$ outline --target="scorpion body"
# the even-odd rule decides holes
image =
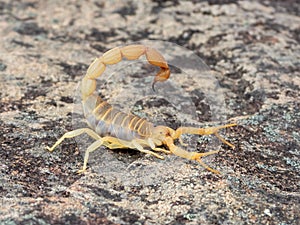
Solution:
[[[124,148],[132,148],[159,158],[164,159],[165,158],[156,152],[171,153],[184,158],[198,161],[203,167],[212,172],[217,173],[220,172],[211,168],[201,161],[201,157],[217,153],[219,151],[212,151],[203,153],[191,152],[185,150],[175,145],[174,140],[178,139],[183,144],[180,138],[183,133],[190,134],[207,135],[214,134],[224,143],[233,148],[235,147],[219,135],[218,130],[225,128],[234,126],[237,124],[228,124],[221,126],[205,128],[181,127],[175,130],[165,126],[156,126],[142,118],[131,114],[127,114],[120,111],[112,106],[95,93],[96,89],[96,79],[104,72],[107,65],[115,64],[121,61],[123,57],[129,60],[137,60],[140,56],[145,55],[149,63],[160,68],[153,81],[152,88],[156,82],[162,82],[168,79],[170,75],[169,67],[163,56],[159,52],[152,48],[141,45],[130,45],[121,48],[117,47],[108,51],[94,61],[89,67],[85,76],[82,81],[81,86],[82,103],[85,117],[90,128],[83,128],[65,133],[51,148],[47,147],[49,151],[53,151],[65,138],[71,138],[86,133],[96,141],[90,145],[85,152],[83,167],[77,172],[84,172],[87,167],[89,153],[103,145],[111,149]],[[159,146],[167,146],[168,150]]]
[[[129,141],[136,139],[140,139],[151,136],[151,130],[153,130],[153,124],[140,117],[122,112],[112,106],[97,95],[93,94],[87,98],[84,104],[84,108],[85,116],[87,120],[89,127],[102,137],[106,136],[110,136],[118,138],[122,140]]]

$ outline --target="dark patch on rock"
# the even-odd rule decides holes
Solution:
[[[74,224],[85,225],[86,223],[86,222],[82,220],[82,218],[74,213],[67,213],[69,214],[65,214],[61,219],[60,217],[60,221],[64,221],[65,224]]]
[[[123,199],[117,194],[113,194],[109,191],[99,187],[91,186],[87,186],[95,195],[104,197],[104,198],[112,200],[115,202],[119,202]]]
[[[224,33],[221,34],[219,34],[212,37],[207,41],[207,45],[210,47],[212,47],[218,45],[220,42],[221,41],[223,40],[221,39],[227,35]]]
[[[28,48],[32,48],[35,46],[31,44],[30,44],[20,41],[14,39],[13,38],[12,43],[14,43],[23,47]]]
[[[298,103],[293,103],[293,108],[289,105],[275,106],[270,109],[262,111],[252,119],[248,119],[249,123],[258,125],[260,127],[254,132],[241,127],[231,128],[234,130],[238,130],[239,135],[249,137],[246,142],[248,142],[248,146],[262,146],[257,148],[253,147],[250,149],[244,146],[237,145],[237,150],[229,152],[224,152],[225,157],[229,157],[232,159],[231,166],[237,170],[244,171],[242,173],[251,174],[264,182],[271,184],[282,191],[294,192],[299,189],[299,185],[298,181],[299,177],[299,164],[295,161],[297,157],[294,153],[295,149],[299,149],[300,145],[299,141],[293,141],[293,131],[300,123],[300,119],[293,113],[299,110],[300,108]],[[293,123],[294,128],[286,126],[290,124]],[[285,180],[284,184],[281,180]],[[254,190],[258,190],[256,186]],[[262,117],[264,119],[258,119]],[[270,123],[272,120],[272,126]]]
[[[258,112],[265,101],[267,94],[263,88],[258,89],[254,89],[254,83],[251,82],[243,78],[243,77],[247,75],[247,71],[242,68],[237,68],[237,66],[234,66],[233,72],[226,73],[224,78],[223,76],[219,81],[220,86],[226,88],[230,89],[232,92],[236,94],[235,98],[232,98],[231,101],[235,101],[236,108],[234,109],[236,114],[234,115],[240,115],[246,111],[253,113]],[[231,78],[232,80],[227,79]]]
[[[74,99],[68,96],[62,96],[60,99],[60,101],[62,101],[66,103],[70,103],[68,104],[75,102],[72,100]]]
[[[235,99],[236,101],[237,108],[235,108],[235,115],[240,115],[244,112],[247,111],[250,113],[255,113],[259,111],[264,102],[266,94],[262,91],[264,90],[255,90],[253,91],[248,93],[242,96],[240,96]]]
[[[147,29],[141,30],[137,31],[139,32],[132,33],[130,34],[130,38],[132,42],[137,42],[141,40],[148,39],[149,39],[149,36],[154,33],[153,31],[149,31],[148,27]]]
[[[266,97],[269,98],[275,99],[278,100],[279,98],[279,94],[281,93],[277,92],[273,92],[269,93],[266,93]]]
[[[40,96],[46,96],[47,92],[48,91],[40,86],[31,85],[33,86],[28,86],[28,87],[25,93],[24,92],[24,96],[20,99],[23,100],[31,100],[35,99]]]
[[[193,34],[197,33],[201,33],[199,32],[201,31],[192,29],[189,29],[185,30],[181,33],[182,34],[176,37],[172,37],[167,40],[174,43],[175,43],[179,45],[186,46],[186,45],[191,39],[193,35]]]
[[[125,209],[121,208],[119,208],[117,209],[112,211],[112,213],[111,213],[113,216],[120,217],[121,220],[128,224],[132,224],[140,222],[139,220],[140,216],[132,213],[131,214],[130,210]]]
[[[226,54],[227,53],[221,52],[206,54],[207,53],[200,51],[202,50],[198,50],[198,49],[202,46],[195,46],[196,50],[195,51],[196,53],[205,63],[211,67],[213,67],[217,65],[220,60],[223,60],[229,62],[227,61],[231,61],[230,60]]]
[[[32,36],[37,35],[45,35],[49,32],[48,31],[41,27],[39,27],[37,23],[33,22],[24,22],[26,23],[21,23],[21,25],[17,26],[15,29],[15,31],[22,35],[28,35]]]
[[[251,85],[250,81],[248,81],[244,79],[240,79],[235,86],[230,89],[232,89],[234,93],[236,93],[238,97],[243,97],[245,93],[247,88],[254,89],[249,86]],[[249,97],[246,98],[249,99]]]
[[[7,67],[4,63],[0,62],[0,71],[5,71]]]
[[[226,76],[232,79],[241,79],[243,76],[247,71],[242,67],[238,68],[234,68],[233,70],[235,71],[224,74]]]
[[[249,34],[251,33],[247,30],[243,31],[239,31],[238,34],[238,38],[243,41],[244,44],[249,44],[253,43],[257,41],[257,37],[255,35],[251,34]]]
[[[57,107],[57,102],[56,101],[52,99],[53,100],[46,101],[45,104]]]
[[[100,44],[91,44],[91,47],[102,53],[103,53],[109,50],[109,49]]]
[[[64,72],[71,77],[72,80],[79,76],[79,77],[83,77],[84,73],[85,74],[88,67],[87,65],[80,63],[75,64],[77,65],[72,65],[64,62],[61,62],[57,65],[60,65],[63,69]]]
[[[207,2],[211,5],[220,5],[231,4],[235,3],[234,4],[238,3],[239,0],[207,0]]]
[[[292,33],[295,40],[299,43],[300,43],[300,28],[293,30]]]
[[[36,2],[18,2],[18,3],[17,7],[21,9],[25,9],[24,10],[28,8],[36,8],[38,3]]]
[[[273,19],[268,19],[265,21],[258,21],[255,23],[251,25],[255,27],[258,26],[262,26],[266,31],[269,30],[275,31],[279,33],[282,31],[280,30],[287,30],[287,26],[281,24],[275,23]]]
[[[144,107],[142,108],[146,107],[149,108],[155,107],[157,108],[162,106],[169,107],[173,105],[168,101],[166,99],[162,98],[151,97],[148,101],[145,102],[142,100],[137,101],[135,104]]]
[[[276,11],[284,13],[292,14],[293,15],[298,16],[300,15],[299,2],[298,0],[275,0],[270,2],[265,0],[261,3],[267,6],[271,6],[275,8],[276,10]]]
[[[109,31],[101,31],[96,28],[92,28],[91,31],[92,32],[88,35],[86,35],[85,39],[89,41],[96,41],[104,43],[107,43],[108,39],[108,38],[117,36],[116,30],[112,29]]]
[[[195,106],[197,111],[196,111],[198,116],[198,120],[202,122],[205,121],[210,121],[212,117],[212,113],[210,109],[210,105],[205,102],[205,95],[201,90],[197,89],[191,92],[191,98]]]
[[[83,40],[79,37],[74,34],[67,33],[66,31],[63,31],[63,33],[56,34],[55,31],[49,39],[55,41],[59,41],[63,43],[70,43],[68,42],[77,43],[82,43]]]
[[[169,223],[171,225],[180,225],[188,223],[188,222],[194,218],[182,215],[177,215],[179,216],[176,216],[175,220]]]
[[[163,8],[166,8],[176,6],[180,4],[178,0],[168,0],[164,1],[156,0],[151,0],[157,4],[157,5],[152,8],[151,13],[152,14],[156,14],[160,13]]]
[[[34,129],[26,127],[19,127],[4,123],[0,121],[1,126],[0,137],[1,148],[6,150],[4,151],[0,151],[0,157],[7,162],[6,167],[6,174],[10,176],[15,185],[19,185],[19,188],[12,191],[15,195],[27,197],[38,197],[45,196],[47,192],[51,192],[51,183],[54,182],[62,182],[64,185],[72,183],[78,176],[73,174],[72,177],[69,173],[69,168],[65,168],[67,161],[73,161],[75,157],[68,156],[64,158],[64,162],[54,162],[58,167],[49,167],[49,162],[51,161],[51,157],[46,160],[44,157],[30,153],[29,149],[36,148],[36,144],[44,142],[49,143],[48,137],[41,137],[37,138],[37,136],[33,135]],[[62,170],[67,172],[63,175],[58,177],[50,175]],[[6,183],[3,189],[9,188],[10,183]],[[51,170],[47,172],[39,168],[48,168]],[[25,120],[36,121],[36,118],[30,118],[32,119],[27,118]],[[74,149],[74,144],[73,146],[69,144],[70,149]],[[51,154],[45,150],[45,154],[43,155]],[[27,130],[26,134],[22,131],[25,129]],[[62,157],[66,154],[65,150]],[[52,124],[52,130],[53,128],[53,122]],[[49,182],[50,178],[51,182]]]
[[[271,45],[279,42],[279,40],[275,37],[277,36],[271,35],[267,35],[259,34],[261,35],[251,34],[248,30],[246,31],[242,31],[238,32],[239,37],[240,36],[239,40],[242,40],[244,44],[249,45],[249,44],[258,43],[266,43]],[[261,24],[256,24],[253,26],[257,26]],[[263,24],[265,24],[264,22]]]
[[[12,8],[12,4],[11,3],[7,3],[2,1],[0,3],[0,8],[1,12],[0,10],[0,15],[3,14],[4,10],[10,11]]]
[[[114,152],[116,159],[120,161],[129,165],[129,164],[134,162],[139,159],[145,156],[145,154],[135,149],[114,149],[110,151],[112,151]],[[132,166],[134,167],[138,166],[138,163],[136,163]]]
[[[125,18],[130,15],[136,15],[136,13],[137,7],[131,2],[130,1],[127,5],[113,12],[120,14],[123,18]]]
[[[100,209],[99,206],[92,206],[95,208],[91,208],[88,216],[87,223],[90,224],[97,224],[114,225],[118,225],[118,223],[115,223],[109,220],[108,219],[106,215],[102,212],[104,211],[102,207]],[[105,211],[107,211],[106,209]]]
[[[103,9],[105,5],[105,2],[94,2],[94,3],[99,9]],[[80,6],[79,3],[78,5]]]
[[[8,101],[10,102],[4,101],[0,101],[0,113],[5,112],[11,111],[15,111],[17,110],[21,111],[27,108],[29,108],[27,107],[33,104],[29,103],[25,103],[21,100],[18,100],[14,101]]]

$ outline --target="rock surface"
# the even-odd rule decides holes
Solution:
[[[76,1],[2,1],[0,3],[0,170],[0,224],[299,224],[300,182],[300,44],[300,5],[298,0],[254,1],[222,0],[196,1]],[[133,150],[119,150],[113,151],[103,148],[92,154],[88,171],[82,175],[75,172],[82,166],[84,149],[92,142],[85,137],[67,140],[51,154],[44,149],[51,145],[65,132],[86,125],[80,121],[81,113],[77,107],[76,88],[93,58],[114,47],[148,40],[153,44],[166,42],[165,47],[173,43],[188,49],[207,63],[212,71],[210,78],[200,80],[201,76],[197,76],[197,62],[183,53],[162,49],[170,60],[173,83],[159,84],[157,94],[151,92],[152,67],[142,62],[112,67],[106,72],[113,75],[98,82],[101,95],[120,108],[145,117],[156,123],[163,123],[174,128],[182,124],[213,125],[217,122],[237,121],[238,126],[227,129],[226,138],[236,145],[235,151],[219,143],[212,137],[197,138],[185,137],[191,151],[201,151],[212,148],[215,143],[220,149],[219,153],[204,160],[210,166],[222,172],[221,176],[205,171],[199,164],[171,155],[165,155],[165,161],[150,157]],[[113,74],[124,74],[119,79]],[[190,116],[185,110],[191,108]]]

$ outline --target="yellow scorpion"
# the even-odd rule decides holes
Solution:
[[[170,75],[170,70],[168,65],[164,58],[158,51],[153,48],[142,45],[131,45],[123,47],[117,47],[110,50],[103,54],[100,58],[96,58],[89,67],[85,76],[82,81],[81,86],[82,104],[85,117],[90,128],[82,128],[65,133],[51,148],[47,147],[48,151],[52,151],[66,138],[71,138],[85,133],[96,140],[86,149],[82,169],[78,171],[80,173],[86,171],[89,154],[101,146],[105,146],[111,149],[121,149],[123,148],[136,149],[141,152],[152,155],[163,160],[164,157],[155,152],[162,152],[175,155],[190,160],[195,160],[200,163],[203,167],[212,172],[219,174],[219,171],[211,168],[200,160],[203,157],[217,153],[218,151],[211,151],[203,153],[191,152],[185,150],[175,145],[174,140],[178,139],[183,144],[180,138],[182,134],[186,134],[209,135],[214,134],[220,141],[234,149],[234,145],[228,142],[218,134],[219,129],[237,126],[234,123],[221,126],[205,128],[184,127],[180,127],[175,130],[165,126],[155,126],[143,118],[130,114],[124,113],[114,108],[95,93],[96,87],[96,80],[105,70],[107,65],[116,64],[120,62],[123,57],[129,60],[137,60],[140,56],[145,55],[149,63],[160,68],[153,81],[152,86],[157,82],[162,82],[168,79]],[[161,147],[166,146],[168,150]]]

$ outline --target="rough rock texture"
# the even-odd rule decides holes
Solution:
[[[223,0],[165,1],[80,1],[76,0],[58,1],[0,1],[0,174],[0,195],[1,199],[0,224],[244,224],[299,224],[300,182],[300,97],[300,5],[298,0],[254,1]],[[144,98],[137,94],[151,89],[150,84],[154,71],[152,67],[142,62],[121,67],[111,67],[106,74],[127,74],[126,77],[104,79],[99,85],[100,94],[119,107],[158,123],[164,123],[174,128],[183,123],[202,125],[214,125],[215,121],[226,122],[225,117],[240,124],[226,131],[226,136],[237,148],[233,150],[209,137],[199,139],[186,136],[185,140],[190,143],[189,150],[202,151],[216,144],[221,149],[217,155],[204,159],[207,164],[221,171],[222,177],[207,171],[198,164],[172,155],[165,155],[165,161],[150,157],[133,150],[109,150],[103,147],[92,155],[87,172],[79,175],[75,172],[82,166],[84,149],[91,141],[84,136],[66,141],[52,153],[46,151],[44,146],[51,145],[65,132],[85,125],[79,121],[81,114],[74,106],[76,102],[76,88],[93,58],[113,47],[152,39],[152,43],[163,41],[174,43],[189,49],[204,60],[212,70],[211,78],[201,80],[196,71],[190,73],[176,64],[184,61],[186,66],[194,69],[198,66],[180,53],[165,50],[175,62],[171,66],[173,83],[160,84],[157,93],[165,91],[164,95],[144,93]],[[192,117],[184,112],[185,102],[190,102]],[[178,112],[176,106],[181,106],[183,113]],[[183,100],[177,104],[179,100],[181,92]],[[210,101],[208,95],[214,96]]]

